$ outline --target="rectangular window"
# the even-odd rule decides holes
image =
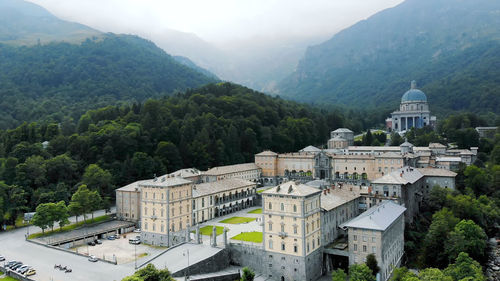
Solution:
[[[294,252],[297,253],[298,252],[298,248],[295,244],[294,246]]]
[[[372,246],[372,253],[376,253],[376,246]]]
[[[357,251],[357,244],[354,244],[354,251]]]
[[[272,225],[273,224],[269,223],[269,228],[268,226],[269,231],[272,231]]]
[[[353,235],[353,240],[356,241],[357,241],[357,235]]]
[[[363,252],[366,252],[367,250],[367,246],[365,245],[363,245]]]
[[[372,243],[375,243],[376,239],[376,237],[372,237]]]
[[[363,242],[367,242],[367,237],[366,236],[362,236],[363,240]]]

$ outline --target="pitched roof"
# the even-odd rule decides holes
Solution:
[[[339,128],[335,130],[332,132],[341,133],[339,132],[348,133],[352,133],[354,132],[349,129],[345,128]]]
[[[447,177],[454,177],[458,174],[454,172],[446,169],[430,168],[418,168],[419,171],[425,176]]]
[[[143,181],[143,182],[139,183],[140,188],[141,187],[166,187],[190,184],[192,183],[192,181],[184,179],[180,177],[175,177],[161,176],[163,177]]]
[[[330,189],[330,192],[322,193],[320,199],[321,208],[327,211],[329,211],[335,208],[358,198],[361,197],[361,192],[367,192],[367,189],[363,188],[360,188],[360,186],[356,186],[344,185],[340,190],[337,186],[334,190]]]
[[[418,180],[423,177],[421,172],[415,168],[410,167],[406,166],[406,167],[401,168],[394,171],[372,181],[373,184],[406,184],[410,183],[412,184]]]
[[[264,195],[280,195],[299,196],[303,197],[311,195],[316,193],[320,193],[321,191],[319,189],[308,186],[304,184],[298,184],[293,181],[289,181],[269,189],[261,193]]]
[[[136,191],[136,188],[138,192],[140,189],[139,183],[140,184],[147,181],[148,180],[141,180],[129,184],[120,188],[116,189],[116,191]]]
[[[278,155],[278,154],[269,150],[265,150],[267,151],[264,151],[260,153],[256,154],[256,156],[274,156]]]
[[[238,188],[249,186],[255,186],[256,184],[250,181],[238,178],[232,178],[211,182],[194,185],[196,186],[193,189],[193,197],[198,197],[216,193],[226,191],[233,189]]]
[[[400,145],[400,147],[402,146],[411,147],[415,146],[407,141],[406,141]]]
[[[181,169],[171,173],[164,175],[165,176],[169,176],[173,177],[178,176],[182,178],[184,178],[196,176],[201,175],[201,171],[195,168],[184,168],[186,169]]]
[[[310,145],[300,150],[300,152],[318,152],[322,150],[314,146]]]
[[[245,164],[241,164],[222,166],[212,168],[207,171],[203,172],[203,175],[222,175],[230,173],[240,172],[249,171],[247,170],[261,169],[254,163],[243,163]]]
[[[382,153],[383,154],[377,156],[377,157],[382,158],[402,158],[402,155],[400,153],[392,152],[386,152]]]
[[[429,143],[429,146],[427,147],[432,148],[446,148],[446,146],[440,143]]]
[[[391,201],[392,200],[387,200],[369,209],[358,216],[345,223],[339,226],[343,228],[349,227],[354,228],[358,228],[375,230],[384,231],[395,221],[403,214],[406,208]]]
[[[436,157],[436,162],[461,162],[461,158],[459,157]]]

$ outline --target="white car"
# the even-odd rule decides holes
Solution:
[[[96,262],[99,260],[93,255],[91,255],[88,260],[91,262]]]
[[[137,233],[141,233],[141,229],[136,229],[132,232]]]
[[[5,261],[5,257],[1,255],[0,256],[0,261]]]

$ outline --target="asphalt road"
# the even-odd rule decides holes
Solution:
[[[133,261],[128,263],[115,265],[99,261],[94,263],[88,261],[86,257],[81,256],[53,249],[25,241],[25,237],[28,229],[25,227],[14,230],[0,233],[0,255],[4,255],[7,261],[16,260],[32,266],[36,269],[37,273],[30,278],[35,280],[46,281],[118,281],[129,275],[133,274],[135,270]],[[167,267],[176,270],[182,269],[184,264],[187,266],[187,256],[182,256],[184,252],[190,251],[191,264],[202,260],[216,253],[218,250],[202,245],[184,244],[166,253],[153,262],[160,268]],[[72,273],[66,273],[54,268],[54,264],[60,264],[68,267],[72,269]],[[31,233],[41,231],[36,227],[30,225],[29,232]],[[151,257],[148,256],[138,260],[139,265]],[[99,211],[95,213],[96,216],[103,215],[104,211]],[[69,220],[74,221],[74,217]]]

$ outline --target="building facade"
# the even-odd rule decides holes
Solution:
[[[427,126],[434,126],[436,121],[436,117],[431,116],[426,96],[424,92],[416,88],[416,82],[412,80],[410,90],[407,91],[402,97],[399,110],[393,112],[386,122],[388,129],[397,132],[406,131],[413,127],[420,128]]]
[[[322,275],[321,230],[321,217],[320,190],[303,184],[299,185],[291,181],[262,192],[263,216],[263,243],[265,254],[265,269],[269,278],[273,280],[315,280]]]
[[[256,195],[256,183],[238,178],[231,178],[218,181],[198,184],[193,187],[192,210],[192,225],[210,220],[216,217],[221,216],[255,205]]]
[[[201,177],[203,182],[213,182],[226,179],[233,178],[238,178],[256,182],[261,177],[261,173],[262,169],[254,163],[243,163],[245,164],[240,164],[223,166],[215,167],[203,172]]]
[[[391,201],[385,201],[380,204],[369,209],[360,215],[340,226],[348,231],[348,239],[349,265],[357,264],[366,262],[367,255],[374,254],[380,268],[380,274],[381,280],[388,280],[394,269],[400,266],[402,257],[404,252],[404,213],[406,209],[402,206]]]
[[[141,190],[141,224],[142,226],[141,239],[144,243],[153,245],[168,246],[179,243],[185,234],[181,232],[189,228],[192,221],[192,214],[191,210],[192,198],[193,182],[179,177],[161,177],[139,183]]]
[[[141,190],[139,185],[146,181],[137,181],[123,187],[116,189],[116,214],[118,219],[137,223],[140,228],[141,210]]]

